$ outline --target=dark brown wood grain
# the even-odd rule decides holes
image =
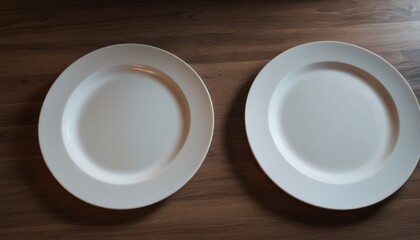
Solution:
[[[396,67],[408,81],[418,98],[420,97],[420,2],[411,0],[379,1],[231,1],[53,1],[7,0],[0,3],[0,239],[309,239],[420,239],[420,169],[416,170],[406,184],[396,193],[384,201],[370,207],[351,211],[333,211],[312,207],[290,197],[269,180],[258,166],[247,143],[244,124],[244,110],[247,93],[256,75],[269,60],[290,47],[307,42],[321,40],[336,40],[356,44],[376,52]],[[71,63],[88,52],[107,45],[126,42],[149,44],[165,49],[179,56],[192,66],[204,80],[212,97],[215,111],[215,127],[214,138],[206,160],[198,172],[188,184],[168,199],[146,208],[124,211],[112,211],[91,206],[77,199],[63,189],[54,179],[44,163],[38,146],[37,129],[39,112],[48,89],[60,73]]]

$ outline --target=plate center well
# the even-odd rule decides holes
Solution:
[[[273,95],[270,105],[269,118],[271,132],[279,150],[286,160],[298,170],[304,174],[320,181],[337,184],[343,184],[359,181],[372,175],[380,169],[386,162],[395,145],[398,132],[398,117],[395,105],[386,89],[371,75],[355,67],[346,64],[331,62],[323,62],[309,65],[296,70],[281,80]]]
[[[68,152],[77,165],[88,174],[99,180],[115,184],[128,184],[146,180],[157,174],[175,158],[185,141],[189,127],[189,114],[187,102],[181,90],[171,78],[158,70],[143,66],[135,65],[123,65],[103,69],[91,75],[78,86],[71,96],[66,106],[63,119],[63,133]]]

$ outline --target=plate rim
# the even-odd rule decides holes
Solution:
[[[165,199],[176,192],[189,182],[199,169],[206,158],[214,135],[214,109],[210,94],[203,80],[193,68],[179,57],[163,49],[144,44],[134,43],[121,43],[107,46],[88,52],[73,62],[64,69],[51,86],[43,102],[39,117],[38,128],[38,141],[44,161],[52,175],[60,184],[64,188],[75,197],[92,205],[110,209],[131,209],[148,206]],[[175,83],[179,85],[186,99],[190,113],[190,123],[187,137],[190,141],[187,147],[187,139],[179,151],[176,160],[181,155],[190,158],[183,161],[177,160],[172,162],[169,170],[164,169],[158,176],[161,180],[172,186],[160,186],[161,190],[148,185],[156,184],[156,178],[132,184],[124,185],[110,184],[86,175],[83,169],[77,168],[71,168],[69,173],[58,167],[57,160],[51,156],[58,156],[55,150],[50,148],[58,147],[67,152],[65,145],[46,144],[51,142],[51,135],[57,136],[62,134],[61,128],[52,129],[48,128],[48,123],[61,124],[65,106],[52,108],[51,103],[57,99],[57,92],[66,88],[70,92],[67,97],[62,97],[61,101],[67,103],[71,95],[75,90],[85,79],[99,70],[117,65],[129,65],[138,64],[151,67],[159,70],[170,76]],[[64,85],[65,78],[78,68],[88,76],[70,81],[75,82]],[[130,193],[140,188],[148,193],[153,191],[158,192],[155,197],[143,196],[148,199],[141,202],[141,192]],[[131,194],[130,197],[139,197],[138,202],[121,196],[117,202],[118,197],[112,195],[116,191]],[[191,149],[192,140],[197,140],[198,149]],[[70,161],[74,163],[73,158],[63,157],[66,164],[71,165]],[[89,187],[92,191],[92,186],[101,188],[100,193],[96,190],[89,194]],[[90,68],[83,66],[83,62],[96,65]],[[187,169],[178,169],[180,164],[187,165]],[[76,183],[69,183],[69,178],[73,176]],[[99,56],[108,56],[108,59],[99,59]],[[107,188],[110,193],[106,194],[102,187]],[[199,101],[190,103],[192,98]],[[140,62],[129,62],[136,59]],[[203,116],[196,115],[201,111]],[[106,200],[107,196],[114,200]],[[187,152],[186,147],[193,151]],[[170,63],[174,65],[163,66]],[[162,68],[155,66],[161,64]],[[202,123],[196,121],[202,119]],[[176,168],[180,173],[176,174]],[[80,184],[79,189],[75,186]],[[181,80],[181,76],[186,78]],[[197,129],[201,126],[202,130]],[[199,107],[203,109],[198,111]],[[81,177],[83,181],[77,178]]]
[[[370,55],[370,58],[376,59],[377,64],[384,66],[396,76],[397,80],[402,86],[402,91],[409,92],[407,97],[411,103],[416,103],[415,111],[412,115],[418,120],[420,120],[420,108],[416,97],[408,83],[397,69],[380,56],[368,50],[353,44],[336,41],[317,41],[302,44],[290,48],[279,54],[268,62],[261,70],[256,77],[249,91],[246,102],[245,113],[245,125],[247,137],[250,147],[255,158],[260,167],[263,171],[277,186],[290,195],[303,202],[322,208],[337,210],[348,210],[366,207],[381,201],[391,195],[401,187],[408,179],[416,167],[420,153],[416,150],[411,149],[411,155],[417,154],[417,159],[411,159],[406,172],[397,183],[392,183],[391,190],[383,194],[379,197],[366,200],[360,200],[356,203],[347,201],[344,205],[339,203],[332,204],[328,201],[316,200],[308,196],[290,188],[290,186],[285,186],[284,180],[293,177],[293,174],[276,169],[282,174],[284,174],[283,179],[273,174],[273,170],[269,169],[263,158],[280,157],[280,161],[288,161],[279,154],[273,153],[271,147],[265,157],[255,139],[260,136],[253,128],[257,128],[255,123],[259,123],[269,125],[268,120],[268,112],[262,110],[257,113],[266,114],[261,121],[255,120],[256,111],[250,113],[256,108],[255,104],[257,91],[262,91],[255,86],[261,85],[262,79],[266,74],[267,71],[275,65],[280,69],[279,62],[292,55],[299,49],[307,49],[323,46],[328,46],[336,48],[351,48],[358,51],[356,55],[361,54]],[[411,138],[420,144],[420,128],[416,126],[415,130],[418,134]],[[336,185],[329,188],[330,191],[338,191],[344,185]],[[314,184],[315,187],[322,190],[323,186]],[[326,55],[334,56],[335,53],[328,52]],[[338,198],[331,196],[331,192],[326,194],[330,198]],[[362,192],[369,194],[367,190],[361,191],[357,189],[359,193]],[[384,80],[377,79],[382,85]],[[262,134],[267,134],[264,126],[264,129]],[[302,181],[305,183],[302,188],[307,187],[306,182]],[[277,83],[282,81],[278,79]],[[317,181],[313,178],[312,181]],[[273,79],[269,84],[274,81]],[[263,103],[269,105],[265,102]]]

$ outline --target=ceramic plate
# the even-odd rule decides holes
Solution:
[[[77,197],[91,204],[112,209],[127,209],[140,207],[152,204],[169,196],[186,184],[198,169],[206,156],[212,138],[214,121],[212,103],[208,92],[201,79],[193,69],[180,59],[172,54],[151,46],[136,44],[121,44],[103,48],[87,54],[68,67],[58,78],[50,89],[42,107],[39,125],[39,141],[45,161],[51,172],[64,188]]]
[[[402,186],[414,170],[420,156],[420,113],[417,100],[408,84],[398,71],[378,55],[357,46],[338,42],[315,42],[295,47],[277,56],[265,66],[256,78],[249,93],[246,106],[246,130],[253,153],[265,173],[280,187],[293,196],[312,205],[332,209],[352,209],[367,206],[380,201],[389,196]]]

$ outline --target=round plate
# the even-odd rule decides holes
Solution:
[[[140,207],[152,204],[169,196],[186,184],[199,168],[207,153],[213,135],[214,117],[212,103],[208,92],[202,80],[192,68],[176,56],[163,50],[151,46],[136,44],[121,44],[103,48],[87,54],[68,67],[58,78],[50,89],[42,107],[39,125],[39,140],[43,156],[49,169],[62,186],[75,196],[93,205],[114,209],[127,209]]]
[[[420,113],[417,101],[410,87],[398,71],[378,55],[357,46],[336,42],[315,42],[295,47],[277,56],[265,66],[255,79],[248,96],[245,116],[248,139],[255,157],[266,174],[280,187],[293,196],[309,204],[330,209],[351,209],[363,207],[379,202],[393,193],[407,180],[415,168],[420,154]]]

